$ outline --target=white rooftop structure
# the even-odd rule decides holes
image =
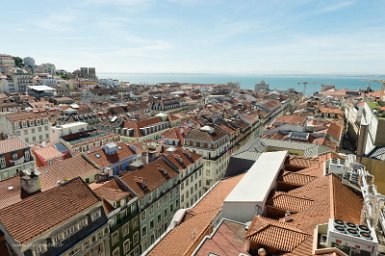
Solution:
[[[262,153],[256,162],[252,166],[237,185],[226,198],[223,205],[223,217],[226,218],[242,222],[246,222],[252,220],[255,215],[260,214],[264,211],[266,201],[271,191],[275,186],[277,177],[284,166],[285,160],[288,154],[288,151],[280,151],[276,152],[270,152]]]
[[[83,122],[77,121],[79,122],[65,123],[67,124],[58,125],[55,127],[65,129],[72,128],[84,125],[88,125],[88,123],[84,122]]]
[[[55,89],[51,87],[44,85],[35,85],[31,86],[28,86],[28,88],[36,91],[55,91]]]

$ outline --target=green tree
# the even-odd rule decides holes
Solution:
[[[24,66],[23,61],[20,57],[14,57],[16,67],[23,67]]]

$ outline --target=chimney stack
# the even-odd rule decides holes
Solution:
[[[41,191],[41,189],[39,173],[37,170],[33,169],[29,170],[26,170],[22,171],[21,178],[20,177],[21,186],[22,190],[28,194],[29,195],[31,195]]]

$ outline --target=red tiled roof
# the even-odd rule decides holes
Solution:
[[[59,151],[52,145],[48,145],[48,146],[38,148],[34,148],[33,150],[34,154],[43,159],[46,161],[52,160],[53,159],[57,159],[63,157],[63,154]]]
[[[22,200],[21,188],[20,183],[20,176],[16,176],[0,181],[0,209],[4,208],[8,206],[16,203]]]
[[[124,121],[123,126],[125,128],[130,128],[134,129],[134,137],[141,137],[142,135],[140,128],[142,128],[153,125],[163,122],[161,118],[159,117],[153,117],[153,118],[141,120],[128,120]]]
[[[116,142],[117,146],[120,147],[115,154],[110,155],[106,154],[103,148],[96,150],[86,154],[86,157],[89,159],[98,166],[101,167],[105,167],[109,166],[114,163],[121,161],[135,154],[136,154],[130,147],[129,145],[123,142]],[[95,156],[98,154],[99,157]]]
[[[43,191],[50,189],[57,186],[59,181],[63,181],[70,180],[74,178],[79,177],[85,178],[93,175],[93,176],[99,173],[99,170],[92,165],[81,156],[76,156],[78,157],[70,158],[65,160],[59,161],[52,165],[45,167],[39,168],[41,173],[40,177],[41,181],[41,187]]]
[[[55,227],[88,208],[93,206],[99,202],[97,197],[79,177],[59,186],[45,192],[38,193],[27,198],[17,203],[0,210],[0,220],[13,239],[19,243],[24,243]]]
[[[340,141],[343,131],[343,125],[337,124],[339,123],[332,122],[326,132],[328,134],[334,139],[338,141]]]
[[[134,195],[129,192],[124,188],[122,186],[117,180],[113,179],[100,186],[94,190],[93,190],[95,194],[104,199],[110,200],[113,201],[119,201],[123,198],[128,197],[133,197]]]
[[[161,157],[140,168],[130,172],[122,176],[121,179],[134,193],[141,197],[150,192],[154,190],[166,182],[169,178],[173,178],[179,174]],[[163,169],[168,177],[166,177],[162,172]]]
[[[15,138],[11,138],[3,140],[0,141],[0,154],[2,154],[18,150],[26,148],[28,148],[28,146],[25,142],[18,138],[14,137]]]
[[[287,115],[279,117],[275,120],[275,123],[279,123],[294,124],[301,124],[301,126],[305,122],[307,117],[306,116],[296,115]]]
[[[206,240],[203,245],[199,249],[195,255],[198,256],[206,256],[212,253],[216,255],[237,255],[241,253],[247,254],[247,250],[245,247],[243,236],[244,237],[246,232],[244,224],[235,222],[228,220],[224,220],[220,225],[213,235],[213,236]]]
[[[191,152],[187,150],[182,149],[178,147],[175,151],[163,153],[163,156],[166,158],[181,170],[184,169],[193,164],[199,159],[203,157],[193,152]]]
[[[213,134],[209,134],[208,132],[200,130],[201,129],[193,129],[186,135],[185,139],[201,141],[206,142],[212,142],[217,141],[226,136],[227,134],[221,130],[217,128],[214,128],[214,132]]]
[[[355,223],[360,223],[360,219],[363,202],[361,196],[357,194],[349,188],[345,186],[339,178],[333,175],[323,176],[323,163],[329,156],[324,156],[312,160],[299,157],[291,157],[286,163],[284,167],[292,171],[285,171],[281,179],[290,175],[294,177],[294,173],[302,179],[295,179],[289,183],[295,183],[300,187],[295,187],[285,192],[278,191],[272,194],[267,203],[268,211],[265,217],[258,216],[253,220],[247,235],[252,249],[261,246],[269,248],[274,251],[287,252],[283,255],[312,255],[313,232],[316,225],[325,223],[331,218],[341,219],[347,221]],[[282,214],[290,210],[292,219],[291,223],[276,219],[280,217],[273,210],[277,210]],[[303,178],[308,175],[308,179]]]
[[[192,252],[203,237],[211,232],[211,226],[212,222],[217,216],[221,209],[224,200],[244,175],[243,174],[227,179],[223,180],[220,182],[193,208],[188,212],[189,218],[185,217],[184,221],[169,232],[147,255],[155,256],[161,255],[176,256],[191,255]],[[192,232],[194,232],[194,236],[192,236]]]
[[[252,244],[256,244],[266,246],[284,252],[290,252],[298,246],[306,239],[311,236],[302,230],[295,227],[284,222],[279,221],[267,218],[260,216],[258,216],[253,219],[252,225],[251,223],[250,228],[246,234],[247,238]]]
[[[36,119],[44,117],[47,117],[47,114],[45,113],[41,113],[27,112],[23,112],[21,113],[14,113],[6,115],[6,118],[12,122],[15,121],[20,121],[25,120]]]

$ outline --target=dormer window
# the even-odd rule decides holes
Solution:
[[[30,155],[30,151],[29,150],[25,150],[24,154],[25,160],[26,161],[30,161],[31,156]]]
[[[23,128],[27,127],[27,122],[25,121],[22,122],[22,126]]]
[[[34,253],[32,254],[36,255],[40,255],[45,252],[47,251],[47,246],[44,242],[40,242],[35,246],[34,247],[33,251]]]
[[[5,158],[6,157],[2,156],[0,158],[0,166],[1,168],[5,168],[6,167],[6,163]]]
[[[101,210],[99,209],[91,213],[91,220],[94,221],[100,218],[101,216]]]
[[[12,160],[17,160],[18,159],[18,155],[17,152],[13,152],[15,153],[12,153]]]

